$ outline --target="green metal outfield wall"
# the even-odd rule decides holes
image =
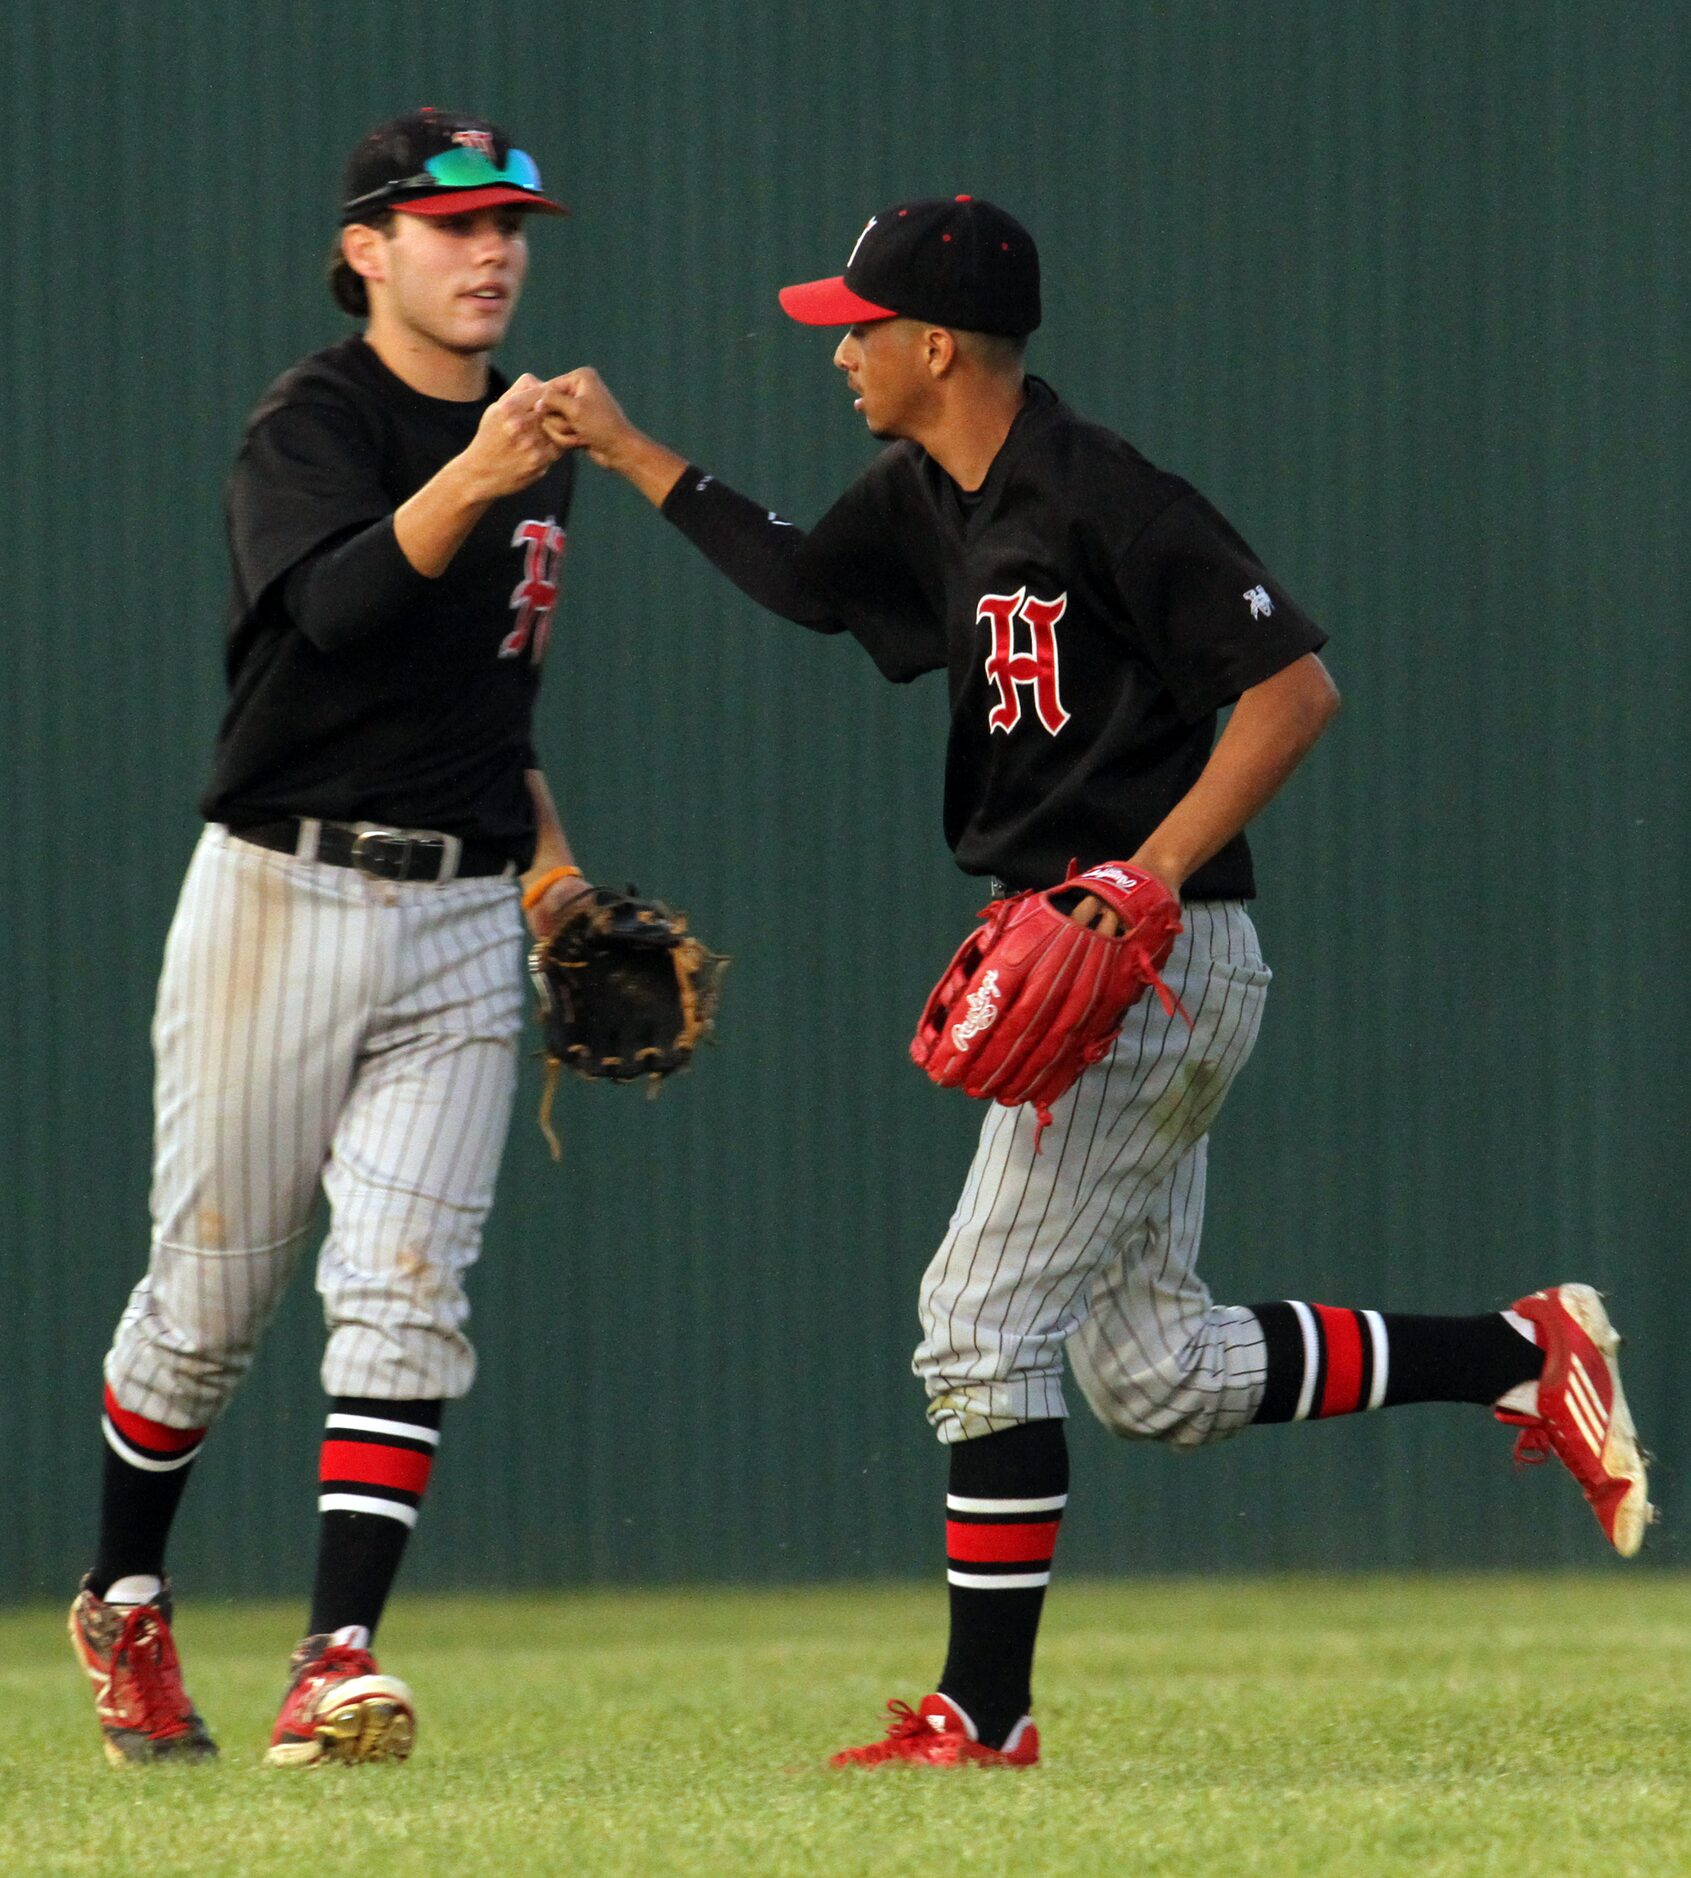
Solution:
[[[1535,1283],[1583,1275],[1617,1294],[1642,1426],[1664,1459],[1659,1560],[1684,1562],[1686,1276],[1687,362],[1688,15],[1682,5],[1529,0],[583,0],[583,4],[14,0],[0,14],[10,173],[0,303],[0,1376],[0,1596],[63,1595],[91,1544],[97,1360],[145,1251],[152,987],[220,704],[220,482],[245,409],[280,366],[341,330],[318,281],[340,158],[369,122],[420,101],[472,104],[513,124],[576,215],[541,231],[511,369],[600,364],[640,418],[727,477],[808,520],[868,454],[817,336],[779,318],[773,288],[836,267],[869,211],[899,196],[966,190],[1004,200],[1039,234],[1049,287],[1035,362],[1071,399],[1207,489],[1328,627],[1347,711],[1260,830],[1263,932],[1278,978],[1260,1051],[1217,1131],[1206,1271],[1228,1300],[1297,1295],[1427,1311],[1498,1305]],[[524,1097],[475,1301],[483,1381],[450,1423],[412,1582],[479,1585],[916,1573],[934,1565],[939,1464],[907,1369],[917,1276],[948,1215],[978,1115],[908,1067],[907,1027],[981,893],[954,873],[937,833],[941,694],[884,688],[861,655],[758,616],[619,485],[586,478],[541,718],[542,747],[588,865],[666,891],[735,957],[722,1051],[653,1106],[624,1091],[564,1090],[565,1166],[547,1163]],[[1082,1429],[1065,1565],[1090,1570],[1600,1562],[1587,1517],[1564,1480],[1510,1478],[1506,1439],[1476,1411],[1420,1409],[1341,1426],[1269,1431],[1194,1458],[1118,1448]],[[175,1566],[201,1590],[304,1590],[319,1401],[315,1302],[304,1280],[191,1486]]]

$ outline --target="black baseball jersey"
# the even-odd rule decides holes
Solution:
[[[1028,379],[1028,395],[980,490],[968,496],[913,442],[889,446],[808,535],[691,467],[665,501],[664,513],[756,601],[816,631],[853,633],[888,678],[900,683],[941,668],[948,673],[952,709],[945,793],[945,833],[961,867],[1020,888],[1051,885],[1069,866],[1130,857],[1194,783],[1213,748],[1218,710],[1326,640],[1262,565],[1244,540],[1189,483],[1156,467],[1114,433],[1079,418],[1040,380]],[[1250,852],[1241,834],[1188,879],[1186,899],[1246,898],[1255,894]]]
[[[225,496],[233,579],[225,660],[231,695],[201,813],[237,826],[293,815],[434,829],[497,848],[525,867],[532,853],[535,817],[523,772],[536,766],[530,718],[557,593],[575,461],[566,455],[530,488],[492,504],[438,579],[416,573],[393,537],[393,511],[471,442],[487,404],[506,388],[494,373],[485,399],[462,403],[425,396],[397,378],[359,336],[307,358],[274,383],[250,417]]]

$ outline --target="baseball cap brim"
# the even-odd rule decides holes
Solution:
[[[494,207],[513,206],[544,213],[567,215],[571,212],[564,206],[535,192],[506,185],[495,184],[479,188],[457,189],[395,202],[390,205],[400,212],[428,217],[441,217],[470,213]]]
[[[778,299],[783,310],[797,322],[818,326],[851,325],[898,317],[894,310],[877,305],[852,292],[845,284],[843,277],[831,277],[789,286],[779,291]]]

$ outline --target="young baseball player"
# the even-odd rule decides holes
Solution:
[[[201,808],[206,820],[168,937],[155,1017],[156,1123],[151,1255],[105,1360],[105,1467],[96,1558],[71,1610],[70,1627],[113,1763],[199,1759],[217,1751],[185,1691],[172,1635],[165,1541],[196,1454],[239,1382],[301,1255],[320,1188],[331,1212],[317,1273],[327,1325],[318,1558],[306,1639],[297,1647],[267,1759],[278,1766],[404,1758],[414,1739],[413,1701],[404,1683],[380,1672],[369,1646],[428,1483],[446,1400],[464,1395],[475,1371],[462,1280],[476,1257],[508,1126],[522,1011],[522,908],[536,934],[550,932],[583,883],[530,743],[530,719],[557,592],[575,466],[540,430],[534,377],[508,384],[489,364],[524,287],[529,216],[557,212],[532,159],[487,121],[428,110],[387,122],[357,145],[347,168],[331,291],[365,330],[305,359],[275,382],[249,419],[226,494],[233,583],[225,656],[231,696]]]
[[[1160,969],[1168,996],[1133,1003],[1114,1045],[1057,1098],[990,1109],[961,1199],[920,1289],[924,1337],[915,1356],[934,1430],[951,1451],[946,1520],[952,1634],[937,1688],[914,1710],[899,1702],[885,1739],[835,1755],[835,1764],[1032,1765],[1040,1754],[1029,1694],[1036,1633],[1068,1490],[1063,1355],[1091,1408],[1115,1434],[1196,1447],[1258,1423],[1319,1418],[1421,1401],[1473,1402],[1521,1428],[1520,1452],[1558,1455],[1580,1483],[1612,1544],[1630,1557],[1651,1517],[1643,1463],[1619,1382],[1613,1332],[1595,1291],[1575,1284],[1533,1292],[1506,1311],[1450,1319],[1288,1301],[1217,1307],[1196,1272],[1209,1127],[1256,1038],[1269,977],[1246,906],[1256,890],[1244,829],[1295,769],[1338,706],[1318,653],[1326,638],[1206,499],[1024,373],[1023,346],[1041,318],[1038,255],[1025,228],[988,202],[962,197],[897,204],[870,219],[841,275],[785,289],[780,302],[797,321],[847,328],[833,356],[870,433],[891,443],[808,535],[635,430],[591,369],[552,382],[546,400],[552,434],[626,477],[753,600],[815,631],[852,633],[894,683],[944,669],[952,700],[944,826],[959,864],[1008,895],[1055,891],[1054,909],[1111,934],[1128,901],[1184,920]],[[1019,1022],[984,969],[951,1044],[963,1052],[991,1025]],[[979,939],[981,965],[1030,970],[989,929]],[[1074,860],[1090,878],[1062,889]],[[1051,1043],[1030,1025],[1028,1051]]]

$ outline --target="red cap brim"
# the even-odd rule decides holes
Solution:
[[[457,189],[423,197],[395,202],[392,206],[400,212],[428,217],[441,217],[475,212],[493,207],[512,206],[544,213],[566,215],[570,213],[566,207],[534,192],[499,184],[479,188]]]
[[[832,277],[786,287],[779,292],[779,302],[783,310],[796,321],[815,326],[851,325],[898,317],[895,311],[867,301],[847,288],[842,277]]]

